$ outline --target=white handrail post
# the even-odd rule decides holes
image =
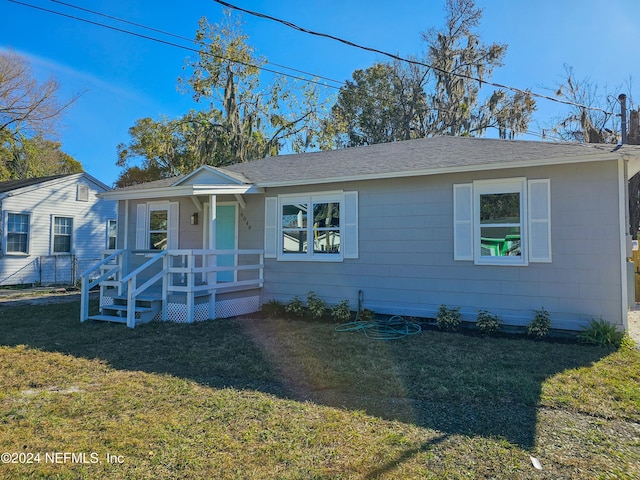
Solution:
[[[209,319],[216,319],[216,293],[217,275],[217,271],[215,271],[215,267],[217,267],[217,254],[212,251],[207,255],[208,259],[208,271],[209,299]]]
[[[259,267],[258,265],[259,271],[259,280],[260,286],[263,286],[264,282],[264,253],[262,250],[259,255]]]
[[[162,278],[162,287],[161,310],[161,317],[163,321],[168,321],[168,296],[170,277],[169,269],[170,261],[170,254],[167,254],[163,259],[163,270],[165,273]]]
[[[134,276],[128,280],[127,293],[127,325],[130,329],[135,327],[135,299],[134,292],[136,288],[136,277]]]
[[[188,256],[185,256],[187,260],[187,266],[186,264],[187,271],[186,275],[187,295],[187,323],[193,323],[195,319],[195,302],[194,281],[195,273],[193,273],[195,256],[192,251]]]
[[[118,258],[119,271],[119,275],[117,275],[116,279],[118,282],[118,296],[122,296],[122,282],[120,281],[124,276],[126,274],[127,258],[125,258],[125,252],[122,252]]]
[[[80,314],[80,318],[81,322],[88,320],[89,296],[89,291],[88,287],[89,279],[86,277],[81,277],[81,299]]]

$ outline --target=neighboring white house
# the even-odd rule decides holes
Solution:
[[[108,187],[87,173],[78,173],[19,180],[12,180],[0,183],[0,285],[35,284],[70,284],[77,280],[77,272],[98,261],[104,249],[115,248],[117,225],[116,202],[98,198],[97,194],[109,191]]]
[[[127,322],[132,328],[149,306],[134,305],[137,298],[155,299],[162,308],[155,317],[187,322],[244,313],[274,299],[284,302],[313,290],[330,305],[348,298],[354,308],[362,290],[365,307],[378,313],[433,318],[441,304],[460,307],[464,320],[474,320],[479,309],[498,314],[506,325],[525,326],[531,319],[535,308],[550,311],[553,329],[579,330],[591,319],[600,317],[625,330],[633,273],[629,266],[630,247],[627,180],[640,170],[640,147],[519,141],[454,137],[438,137],[330,151],[280,156],[219,168],[205,166],[188,175],[107,192],[102,197],[119,202],[118,248],[110,260],[97,268],[103,273],[102,320]]]

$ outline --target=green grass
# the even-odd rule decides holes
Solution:
[[[77,303],[44,306],[0,307],[0,453],[74,452],[98,455],[98,464],[72,463],[0,464],[0,478],[454,478],[640,478],[640,351],[630,348],[615,350],[572,344],[535,342],[524,339],[482,338],[433,330],[392,342],[375,341],[356,333],[337,333],[329,322],[252,318],[213,321],[190,325],[153,323],[131,330],[121,325],[78,321]],[[535,470],[529,456],[538,457],[544,469]],[[120,456],[122,463],[107,463],[107,454]]]

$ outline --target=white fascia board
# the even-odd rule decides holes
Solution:
[[[199,185],[173,186],[156,188],[122,191],[114,190],[102,193],[97,196],[109,200],[124,200],[147,199],[159,198],[186,197],[197,195],[223,195],[228,194],[232,195],[239,194],[263,193],[263,189],[252,185]]]
[[[22,194],[43,188],[43,186],[48,186],[75,181],[80,178],[87,180],[106,192],[111,188],[85,172],[79,172],[79,173],[68,175],[55,179],[45,181],[31,185],[14,189],[0,194],[0,199]]]
[[[208,185],[192,185],[193,193],[195,195],[225,194],[240,194],[263,193],[263,189],[254,185],[245,184],[235,185]]]
[[[227,174],[214,167],[207,165],[202,165],[192,172],[181,179],[173,185],[174,187],[182,185],[192,178],[198,175],[201,171],[206,171],[212,174],[227,180],[233,184],[242,185],[242,181]]]
[[[580,157],[565,157],[536,160],[531,160],[512,162],[469,165],[392,172],[336,177],[296,180],[281,182],[254,182],[258,187],[283,187],[346,182],[368,180],[390,179],[412,177],[472,172],[499,170],[544,166],[548,166],[618,160],[621,155],[614,153],[605,153]]]

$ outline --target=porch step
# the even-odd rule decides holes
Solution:
[[[94,315],[89,317],[89,320],[102,321],[106,321],[114,323],[126,323],[126,317],[119,317],[111,315]]]
[[[141,296],[136,298],[134,310],[134,316],[136,325],[150,322],[154,319],[161,309],[162,301],[160,297],[152,296]],[[90,316],[89,320],[109,321],[117,323],[127,323],[127,304],[128,300],[126,296],[119,297],[112,297],[114,304],[101,306],[101,313],[98,315]]]

